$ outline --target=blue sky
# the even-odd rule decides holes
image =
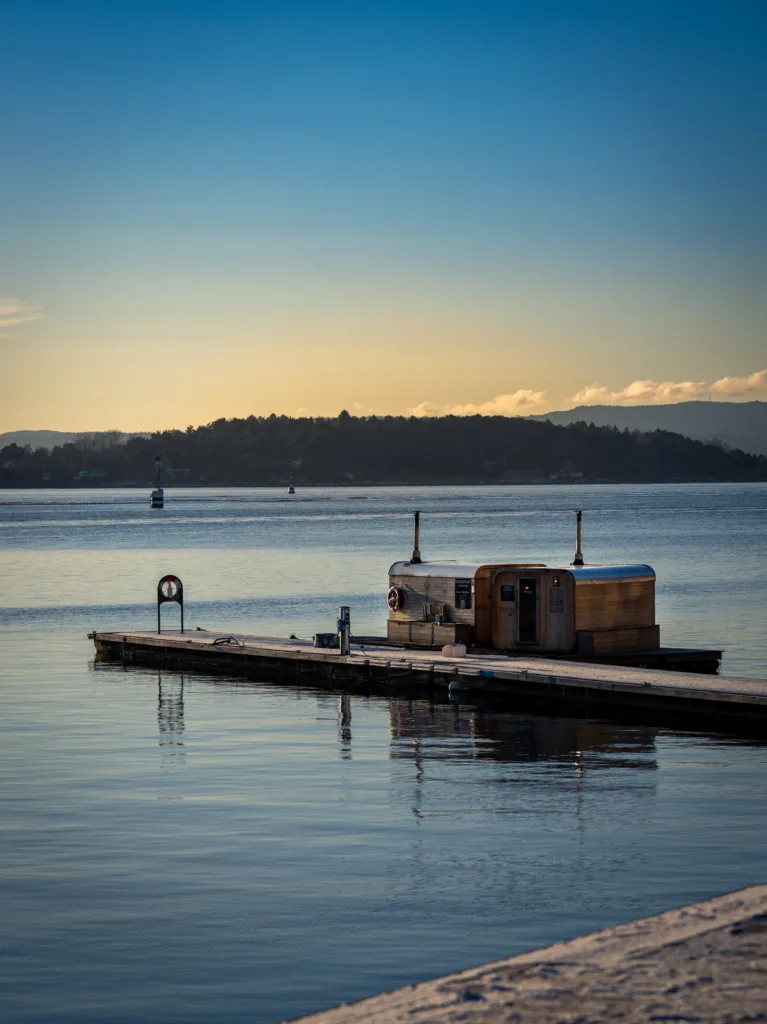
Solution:
[[[1,427],[145,428],[272,411],[328,414],[343,407],[380,412],[481,406],[499,396],[531,393],[519,410],[559,407],[593,384],[616,396],[635,380],[708,383],[753,375],[767,364],[767,257],[766,4],[761,2],[469,3],[46,2],[2,2],[0,70],[4,125],[0,169],[0,297],[0,352],[7,370]],[[122,387],[106,399],[87,384],[95,360],[120,368]],[[158,421],[149,369],[179,384]],[[761,397],[760,386],[721,392],[734,398]]]

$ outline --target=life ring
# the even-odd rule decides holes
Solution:
[[[405,598],[405,593],[401,588],[392,586],[389,590],[387,596],[387,603],[389,608],[393,611],[401,609],[404,604]]]

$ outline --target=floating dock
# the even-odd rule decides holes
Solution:
[[[462,657],[443,657],[439,651],[409,649],[356,640],[349,653],[314,647],[312,641],[214,632],[198,629],[182,633],[178,631],[95,632],[87,635],[94,641],[98,659],[175,668],[308,684],[348,692],[382,691],[398,695],[425,693],[468,702],[486,699],[509,706],[531,705],[550,712],[585,712],[602,714],[610,710],[669,716],[691,725],[702,720],[749,724],[762,734],[767,724],[767,681],[617,665],[471,652]]]

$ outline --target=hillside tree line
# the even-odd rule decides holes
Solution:
[[[566,426],[520,418],[478,416],[425,418],[382,416],[354,417],[343,411],[337,418],[276,416],[220,419],[204,426],[158,432],[147,436],[88,436],[56,448],[31,450],[11,444],[0,450],[0,487],[147,486],[153,482],[155,456],[161,452],[166,485],[256,486],[374,484],[463,484],[568,481],[600,482],[745,481],[767,480],[767,459],[664,431],[643,433],[581,422]]]

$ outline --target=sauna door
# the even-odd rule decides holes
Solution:
[[[538,578],[521,577],[519,581],[519,624],[518,643],[538,644]]]
[[[535,645],[539,643],[539,579],[508,573],[501,573],[496,577],[495,592],[493,642],[495,646],[511,650],[519,645]]]
[[[496,577],[495,591],[493,641],[495,646],[507,649],[512,649],[523,644],[534,645],[539,644],[539,579],[532,577],[519,576],[511,573],[501,573]]]

